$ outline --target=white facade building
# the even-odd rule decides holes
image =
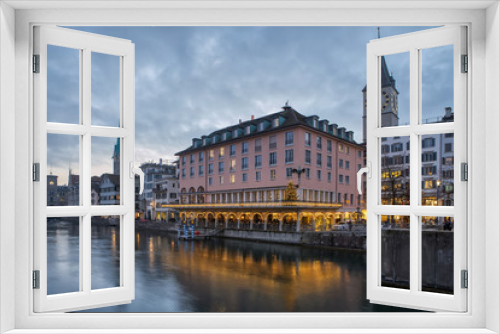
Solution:
[[[157,213],[157,208],[158,208],[156,192],[159,190],[161,203],[166,203],[165,200],[176,200],[178,196],[178,163],[166,164],[160,158],[159,163],[148,162],[142,164],[140,167],[144,173],[145,177],[143,194],[139,196],[138,203],[135,204],[139,209],[137,216],[141,218],[150,219],[154,219],[167,220],[166,210],[160,210],[159,216]],[[167,198],[163,198],[163,193],[168,193]]]

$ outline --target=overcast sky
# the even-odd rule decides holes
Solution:
[[[355,132],[355,141],[362,141],[362,90],[366,83],[366,44],[377,37],[377,27],[79,27],[74,29],[127,39],[135,43],[136,57],[136,161],[141,162],[160,159],[174,161],[174,153],[191,146],[191,139],[248,119],[280,111],[286,101],[299,112],[306,115],[314,114]],[[48,102],[48,121],[78,122],[78,52],[53,46],[49,51]],[[92,54],[92,124],[117,126],[118,122],[119,80],[119,62],[117,57]],[[424,118],[443,115],[444,106],[453,106],[451,63],[442,59],[450,59],[450,46],[424,52],[423,99]],[[387,64],[395,79],[400,94],[399,99],[401,123],[408,123],[408,55],[387,56]],[[65,183],[68,165],[77,166],[77,161],[69,161],[69,141],[52,139],[49,143],[49,169],[60,175],[60,184]],[[93,174],[112,171],[113,143],[93,145]],[[381,27],[381,38],[426,29],[421,27]]]

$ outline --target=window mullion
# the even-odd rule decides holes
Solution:
[[[83,291],[89,293],[91,289],[91,217],[90,213],[91,199],[91,134],[90,130],[91,122],[91,50],[87,48],[83,50],[83,61],[81,81],[82,85],[81,93],[82,99],[81,107],[82,123],[89,131],[81,137],[81,157],[80,162],[81,164],[80,201],[83,206],[88,209],[82,220],[83,226],[83,232],[81,235],[81,243],[82,247],[81,256],[81,272],[83,284]]]
[[[420,264],[421,260],[420,247],[421,242],[420,233],[419,219],[415,212],[416,207],[420,204],[420,178],[421,176],[419,164],[420,150],[420,142],[418,134],[414,133],[419,121],[421,112],[420,108],[421,102],[421,84],[419,50],[413,47],[410,51],[410,127],[411,131],[410,136],[410,205],[411,209],[410,218],[410,290],[412,294],[418,291],[420,276]]]

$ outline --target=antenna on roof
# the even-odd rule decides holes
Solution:
[[[381,26],[377,27],[378,33],[378,39],[380,39],[380,27]]]
[[[287,100],[285,104],[286,107],[290,106],[289,105],[289,100]]]

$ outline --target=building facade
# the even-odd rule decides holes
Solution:
[[[173,210],[162,206],[171,203],[175,204],[178,199],[179,186],[178,183],[178,177],[177,162],[169,164],[164,163],[160,158],[159,163],[149,162],[143,163],[140,167],[144,174],[144,189],[143,194],[139,195],[136,204],[137,211],[135,217],[154,220],[165,220],[172,218]]]
[[[453,190],[454,186],[454,133],[442,133],[441,134],[425,135],[420,137],[421,169],[421,189],[420,200],[422,205],[435,206],[454,206],[454,200]],[[409,164],[410,158],[410,137],[383,137],[380,142],[381,156],[381,205],[410,205],[410,189],[411,185]],[[396,80],[390,73],[385,57],[381,57],[381,78],[382,82],[381,101],[381,117],[382,127],[399,126],[398,103],[399,92],[396,88]],[[455,121],[452,107],[446,107],[442,116],[429,119],[422,119],[423,124],[450,122]],[[363,142],[366,143],[366,87],[362,90],[363,96]],[[443,219],[428,217],[423,221],[440,221]],[[390,218],[382,217],[383,221]],[[401,219],[397,215],[396,220]]]
[[[303,230],[324,230],[332,228],[334,224],[348,221],[353,222],[360,219],[364,204],[356,189],[356,173],[362,167],[364,146],[357,144],[353,138],[353,132],[315,116],[304,116],[286,104],[281,112],[244,122],[216,131],[209,135],[193,139],[192,146],[178,154],[179,162],[180,203],[177,207],[182,219],[196,222],[232,224],[246,224],[253,229]],[[291,182],[293,186],[293,195],[290,191]]]

